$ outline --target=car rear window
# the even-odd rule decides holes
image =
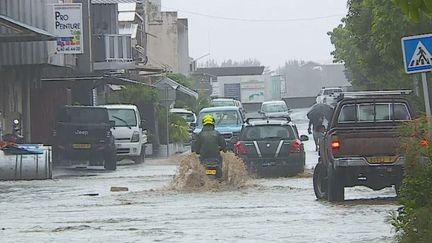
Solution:
[[[365,104],[360,104],[344,105],[342,108],[338,118],[338,123],[368,122],[377,122],[400,121],[411,120],[411,118],[407,105],[403,103],[367,103]]]
[[[218,127],[222,127],[239,126],[241,125],[243,121],[236,110],[226,110],[224,111],[204,112],[200,113],[198,120],[198,127],[202,127],[202,119],[205,115],[210,114],[215,120],[215,126]]]
[[[195,118],[193,114],[189,113],[187,113],[175,112],[175,114],[179,115],[181,117],[187,122],[195,122]]]
[[[235,102],[233,101],[235,100],[213,100],[212,102],[213,106],[217,107],[222,106],[236,106]]]
[[[73,107],[69,107],[67,108],[61,109],[57,116],[57,121],[59,122],[76,123],[106,123],[109,121],[108,117],[108,113],[106,109],[101,108],[83,107],[71,108]]]
[[[271,104],[271,103],[269,104],[263,104],[261,109],[262,111],[267,113],[276,112],[287,112],[288,110],[286,104],[278,103]]]
[[[259,126],[253,126],[245,127],[242,132],[240,138],[241,136],[241,140],[262,140],[281,139],[292,140],[296,139],[296,137],[292,127],[291,126],[269,125],[261,125]]]
[[[335,93],[340,93],[343,91],[340,89],[328,89],[324,90],[324,95],[331,95]]]

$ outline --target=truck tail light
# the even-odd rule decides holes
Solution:
[[[237,153],[238,154],[243,155],[247,155],[248,152],[247,149],[242,143],[238,142],[235,145],[235,149]]]
[[[297,139],[296,140],[296,141],[292,144],[290,149],[290,153],[297,153],[301,152],[301,141]]]
[[[338,137],[336,136],[332,136],[331,143],[330,145],[332,150],[335,151],[339,150],[341,146],[341,143]]]

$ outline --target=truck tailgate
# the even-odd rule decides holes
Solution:
[[[386,156],[395,156],[399,154],[400,139],[398,129],[394,127],[387,128],[383,127],[377,127],[373,128],[367,128],[337,129],[330,133],[328,138],[331,141],[339,140],[340,145],[339,149],[334,149],[333,154],[335,158],[344,157],[354,157],[359,156],[363,157]]]

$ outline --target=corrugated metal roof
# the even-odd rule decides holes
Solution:
[[[262,75],[265,67],[263,66],[248,66],[244,67],[226,67],[206,68],[198,68],[196,73],[209,74],[216,76],[236,76],[257,75]]]
[[[163,78],[154,84],[158,87],[164,87],[162,86],[166,84],[169,85],[173,89],[177,91],[179,91],[187,95],[196,98],[194,99],[198,99],[198,93],[188,88],[169,78],[165,77],[166,78]]]
[[[44,30],[26,24],[3,15],[0,15],[0,31],[0,42],[15,42],[38,41],[47,41],[56,40],[56,37]]]

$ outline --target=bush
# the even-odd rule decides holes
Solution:
[[[401,189],[401,195],[400,202],[402,206],[395,217],[393,219],[392,223],[396,229],[397,235],[399,242],[430,242],[432,237],[432,165],[430,160],[432,153],[432,147],[429,141],[427,121],[424,117],[411,122],[401,131],[404,138],[401,145],[402,153],[405,154],[406,162],[404,169],[405,173]]]
[[[169,143],[181,143],[185,142],[189,140],[189,130],[188,132],[189,127],[186,121],[181,117],[173,113],[169,113]],[[159,136],[161,144],[166,144],[166,108],[161,108],[158,112]]]

